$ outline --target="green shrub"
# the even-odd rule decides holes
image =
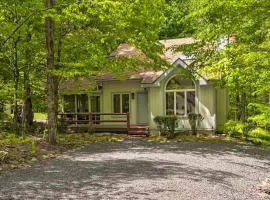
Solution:
[[[8,120],[12,120],[12,116],[6,113],[2,112],[0,112],[0,120],[3,121]]]
[[[259,127],[258,126],[265,129],[270,130],[270,105],[266,104],[251,103],[248,105],[248,109],[250,117],[248,119],[249,124],[252,124],[254,128],[255,127]]]
[[[224,132],[230,136],[239,136],[243,137],[244,135],[245,128],[245,124],[238,121],[230,120],[226,122],[224,126]]]
[[[63,116],[62,118],[58,119],[58,129],[60,133],[67,133],[68,122],[67,121]]]
[[[22,127],[20,123],[18,123],[11,121],[5,120],[7,121],[2,121],[2,123],[0,125],[0,132],[2,131],[4,132],[15,133],[19,136],[20,136],[20,132],[22,129]]]
[[[270,132],[264,129],[260,128],[257,128],[255,129],[251,131],[250,130],[249,137],[258,138],[264,140],[270,141]]]
[[[3,144],[18,144],[31,143],[33,141],[32,138],[26,138],[20,137],[13,133],[3,132],[1,133],[0,134],[0,145]]]
[[[43,134],[46,129],[47,129],[47,125],[45,123],[39,122],[34,122],[32,126],[30,128],[30,132],[34,133],[35,134]]]
[[[176,123],[178,119],[178,117],[174,115],[169,115],[171,116],[158,116],[154,118],[155,123],[156,123],[159,130],[161,134],[166,135],[168,137],[173,138],[175,135]]]
[[[200,114],[193,113],[189,113],[188,115],[189,123],[191,127],[192,132],[195,136],[197,133],[198,127],[200,126],[200,122],[204,119],[202,115]]]

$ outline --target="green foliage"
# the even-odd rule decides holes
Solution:
[[[20,123],[16,123],[11,120],[5,120],[1,122],[0,123],[0,127],[1,131],[6,132],[12,133],[16,133],[16,134],[18,137],[20,132],[19,132],[21,129],[21,125]]]
[[[74,3],[61,9],[55,17],[58,27],[58,31],[62,30],[64,34],[61,39],[62,43],[61,52],[61,61],[59,64],[59,70],[54,71],[57,75],[65,78],[96,75],[105,72],[112,72],[119,76],[125,71],[135,70],[139,63],[146,66],[146,63],[137,59],[125,58],[119,58],[111,59],[110,55],[122,43],[127,43],[135,46],[140,49],[149,58],[155,60],[160,60],[156,52],[161,52],[161,48],[157,43],[159,30],[161,29],[164,19],[162,11],[164,4],[163,0],[156,1],[150,4],[146,1],[142,0],[136,1],[126,1],[118,0],[116,1],[98,0],[92,1],[81,1],[81,3]]]
[[[249,137],[254,138],[255,138],[268,141],[270,142],[270,131],[268,131],[264,129],[260,128],[257,128],[255,129],[251,131],[250,130]]]
[[[37,153],[37,145],[36,141],[32,141],[31,146],[31,151],[33,154]]]
[[[45,132],[47,128],[47,124],[42,122],[34,122],[29,130],[29,134],[37,135],[41,134],[45,134],[43,133]]]
[[[0,124],[1,122],[1,121],[8,120],[9,120],[13,117],[12,116],[4,112],[1,113],[0,111]]]
[[[157,127],[160,133],[163,134],[166,132],[166,127],[164,125],[164,118],[161,116],[156,116],[154,119],[154,121],[157,125]]]
[[[232,136],[243,137],[244,135],[245,124],[242,123],[238,121],[230,120],[229,121],[225,123],[224,128],[224,132],[230,136]]]
[[[160,68],[164,63],[159,55],[162,51],[161,45],[157,43],[158,37],[165,20],[163,13],[165,2],[164,0],[157,0],[153,2],[142,0],[126,0],[128,1],[118,0],[113,1],[107,0],[95,0],[91,1],[85,0],[57,0],[54,8],[45,8],[44,2],[36,0],[15,1],[1,0],[0,6],[0,102],[8,103],[15,102],[14,104],[27,102],[23,100],[31,98],[34,112],[45,112],[47,107],[47,88],[53,88],[46,86],[47,78],[47,74],[53,74],[58,79],[55,86],[56,90],[48,94],[57,95],[58,91],[57,83],[64,79],[83,76],[88,77],[105,73],[114,73],[117,77],[121,77],[125,72],[136,71],[140,65],[146,68]],[[125,43],[136,46],[149,59],[127,58],[116,57],[113,60],[111,55],[121,43]],[[48,17],[54,22],[52,27],[54,48],[52,65],[50,71],[47,67],[45,45],[45,31],[44,27],[45,21]],[[25,89],[26,84],[31,86],[31,92]],[[55,105],[59,103],[57,101],[49,105]],[[54,114],[57,110],[50,112]]]
[[[196,58],[190,67],[194,70],[211,79],[216,81],[218,87],[226,87],[230,92],[229,98],[230,102],[230,107],[229,118],[232,119],[226,125],[226,131],[231,135],[247,136],[248,132],[254,130],[258,126],[268,130],[269,128],[269,110],[270,72],[270,58],[269,54],[270,44],[270,30],[269,26],[270,22],[269,13],[270,1],[266,0],[256,1],[258,0],[244,0],[240,1],[236,0],[191,0],[190,5],[189,20],[191,20],[195,31],[193,36],[197,39],[196,43],[180,49]]]
[[[267,130],[270,130],[270,105],[267,104],[251,103],[248,106],[248,111],[249,109],[250,116],[248,119],[248,121],[256,127],[257,126],[258,126]]]
[[[164,27],[161,31],[160,36],[162,39],[173,38],[190,37],[194,31],[193,27],[192,22],[188,17],[189,11],[190,13],[191,1],[189,0],[167,0],[167,5],[164,11],[166,19],[164,26]]]
[[[230,136],[239,138],[244,139],[251,142],[255,144],[260,144],[270,146],[270,131],[264,128],[249,125],[252,123],[245,123],[245,124],[238,121],[229,120],[225,125],[225,127],[224,132]]]
[[[193,134],[196,135],[197,133],[198,127],[200,126],[200,122],[203,121],[204,118],[203,117],[201,114],[191,113],[189,113],[188,116],[189,121],[191,128]]]
[[[25,138],[19,137],[15,134],[13,133],[4,132],[0,133],[0,146],[4,144],[14,144],[18,145],[19,144],[32,143],[33,140],[30,138]]]
[[[165,134],[166,135],[170,138],[173,138],[175,135],[176,121],[177,123],[178,117],[174,115],[170,115],[172,116],[156,116],[154,119],[155,123],[156,123],[161,134]]]

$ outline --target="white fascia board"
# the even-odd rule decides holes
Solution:
[[[185,69],[188,67],[187,63],[183,60],[179,58],[173,63],[173,66],[178,67],[179,66]]]
[[[201,86],[206,85],[208,85],[208,81],[204,79],[200,79],[199,82],[200,87]]]
[[[154,87],[160,87],[160,82],[169,75],[170,75],[172,71],[179,67],[183,67],[181,68],[186,69],[188,68],[188,64],[183,60],[179,58],[171,65],[173,66],[168,69],[159,77],[158,78],[154,83],[148,84],[141,84],[141,87],[145,88]],[[207,85],[210,83],[207,80],[202,77],[201,77],[197,74],[200,78],[199,81],[199,85]]]
[[[175,66],[172,66],[172,67],[166,70],[162,75],[157,78],[158,79],[154,81],[156,82],[149,84],[141,84],[141,87],[160,87],[160,81],[167,77],[175,68]]]

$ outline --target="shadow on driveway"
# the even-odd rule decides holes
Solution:
[[[249,198],[254,199],[259,198],[256,191],[256,185],[260,183],[261,179],[266,177],[269,172],[270,149],[259,148],[251,145],[243,145],[234,143],[214,142],[193,142],[171,143],[162,144],[158,143],[149,143],[141,141],[129,141],[121,143],[115,143],[93,144],[81,151],[62,156],[55,160],[48,161],[27,169],[20,169],[13,172],[12,174],[0,177],[0,199],[210,199],[244,199]]]

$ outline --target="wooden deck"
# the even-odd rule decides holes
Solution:
[[[60,122],[64,124],[67,129],[71,129],[82,128],[88,129],[88,131],[99,132],[125,133],[136,136],[149,136],[149,127],[145,125],[131,125],[130,122],[130,117],[129,113],[59,113],[60,121]],[[118,119],[107,119],[105,120],[100,117],[103,116],[121,116],[124,118]]]

